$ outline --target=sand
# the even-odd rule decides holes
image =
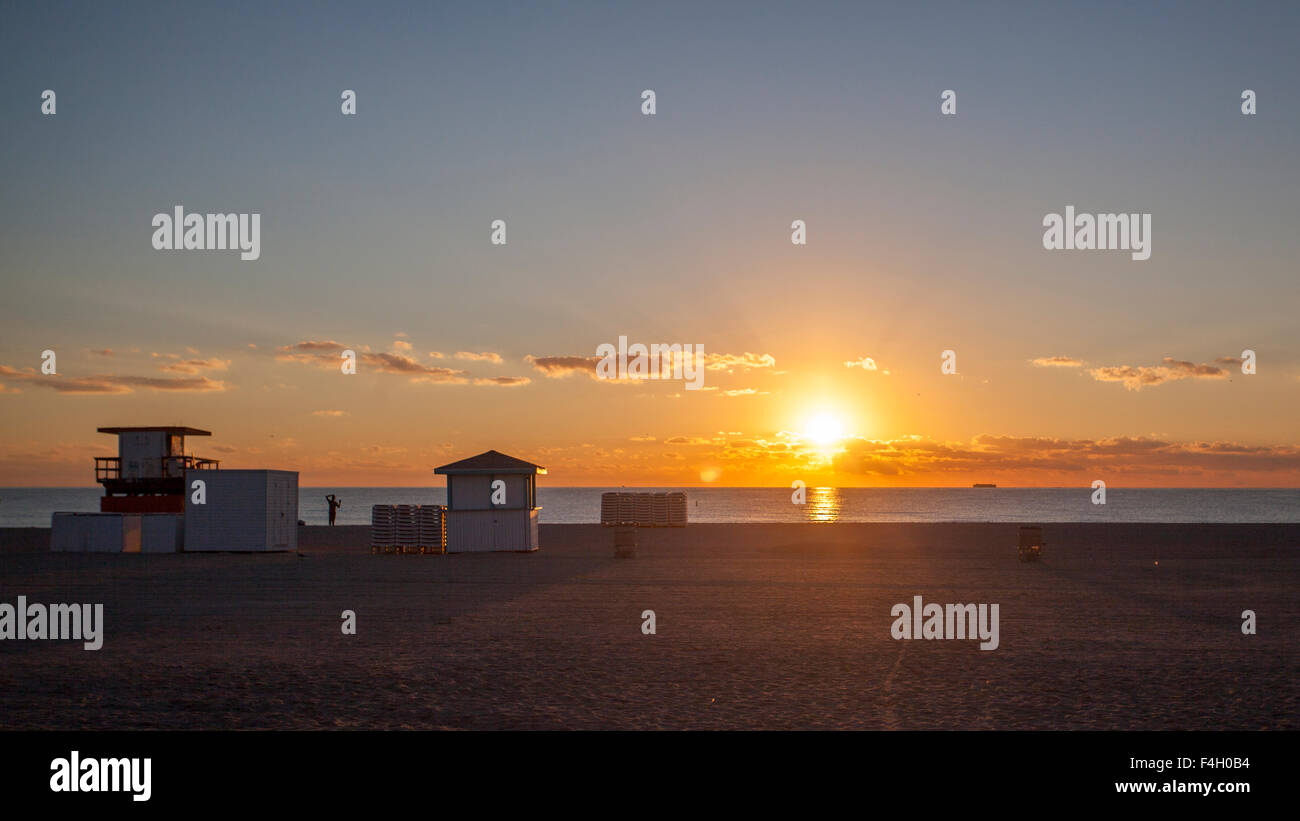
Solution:
[[[367,527],[302,528],[299,554],[135,555],[49,554],[36,531],[0,531],[0,600],[104,602],[104,649],[88,653],[79,642],[0,641],[0,728],[120,728],[1097,729],[1296,729],[1300,724],[1300,525],[1046,525],[1047,553],[1039,565],[1015,561],[1015,526],[974,524],[693,525],[679,530],[641,530],[636,559],[614,559],[611,530],[595,525],[542,525],[539,553],[372,557],[366,549]],[[890,637],[891,607],[918,594],[933,602],[999,603],[1000,647],[982,652],[974,641],[897,641]],[[1248,608],[1258,613],[1258,635],[1242,635],[1240,613]],[[340,612],[357,613],[358,635],[341,635]],[[643,635],[641,612],[655,610],[657,635]]]

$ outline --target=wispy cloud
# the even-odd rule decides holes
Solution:
[[[1127,390],[1137,391],[1144,387],[1151,387],[1174,381],[1189,379],[1228,379],[1228,372],[1215,365],[1201,364],[1165,357],[1159,366],[1132,366],[1128,365],[1093,368],[1088,371],[1095,380],[1103,382],[1121,382]]]
[[[39,374],[30,369],[20,371],[7,366],[0,366],[0,379],[13,384],[26,384],[68,394],[128,394],[137,389],[182,392],[217,392],[227,390],[227,384],[203,376],[185,377],[159,377],[106,374],[76,377]]]
[[[528,384],[532,381],[528,377],[508,376],[491,377],[475,378],[472,384],[479,385],[510,387],[522,386]]]
[[[1059,356],[1041,357],[1031,360],[1031,364],[1040,367],[1048,367],[1077,368],[1082,367],[1084,363],[1080,360],[1072,357]]]
[[[160,371],[191,375],[200,373],[202,371],[227,371],[231,363],[230,360],[212,359],[193,359],[172,361],[160,366]]]
[[[495,364],[500,364],[504,361],[500,355],[492,352],[486,352],[478,353],[466,351],[459,351],[454,356],[458,359],[489,362]]]
[[[536,369],[549,378],[563,378],[576,373],[584,373],[596,380],[596,367],[602,358],[595,356],[586,357],[576,356],[534,356],[530,355],[524,358]]]
[[[858,359],[845,361],[842,363],[847,368],[860,368],[864,371],[869,372],[877,372],[886,376],[891,375],[889,370],[880,369],[873,358],[864,356]]]
[[[775,368],[776,360],[772,355],[746,352],[741,354],[705,354],[705,365],[707,370],[732,373],[738,370],[745,372],[758,369],[770,370]]]
[[[372,372],[407,376],[412,384],[457,384],[483,386],[514,387],[530,384],[529,377],[517,376],[474,377],[468,371],[425,364],[403,353],[397,352],[374,352],[363,350],[357,354],[358,362]],[[342,362],[341,355],[347,346],[334,341],[314,341],[308,340],[279,348],[276,355],[278,360],[310,364],[327,369],[338,368]]]

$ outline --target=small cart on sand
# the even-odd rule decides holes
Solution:
[[[1018,557],[1021,562],[1031,562],[1039,560],[1044,543],[1042,537],[1042,526],[1019,526],[1019,535]]]

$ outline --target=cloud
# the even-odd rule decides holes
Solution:
[[[1041,357],[1031,360],[1031,364],[1040,367],[1052,367],[1075,368],[1081,367],[1084,363],[1080,360],[1072,357],[1064,356],[1052,356],[1048,357]]]
[[[229,368],[230,360],[212,359],[191,359],[172,362],[161,366],[160,371],[191,375],[196,374],[204,370],[216,370],[223,371]]]
[[[717,395],[724,397],[733,397],[759,395],[768,395],[768,391],[760,391],[750,388],[744,389],[733,389],[720,391]]]
[[[128,394],[139,388],[163,391],[192,392],[213,392],[227,390],[227,384],[200,376],[176,378],[103,374],[93,376],[73,377],[39,374],[31,369],[20,371],[7,366],[0,366],[0,378],[11,383],[24,383],[53,390],[60,393],[77,394]]]
[[[756,369],[773,369],[776,364],[775,358],[769,354],[758,354],[747,352],[739,355],[731,354],[704,354],[706,370],[719,371],[731,373],[738,369],[746,372]]]
[[[114,350],[107,348],[103,349],[98,349],[90,350],[89,353],[96,355],[107,357],[110,357],[114,355]]]
[[[495,364],[501,364],[503,361],[501,356],[495,353],[489,352],[476,353],[465,351],[459,351],[454,356],[459,359],[489,362]]]
[[[323,417],[341,417],[349,415],[346,411],[338,410],[317,410],[312,412],[312,415]]]
[[[1246,361],[1241,357],[1229,356],[1223,356],[1222,357],[1218,357],[1214,360],[1217,364],[1240,366]]]
[[[275,357],[279,361],[290,361],[315,364],[329,367],[338,366],[343,351],[347,349],[343,344],[333,341],[323,341],[307,340],[278,348]]]
[[[656,442],[656,437],[646,434],[634,436],[629,438],[629,441],[638,442]]]
[[[1088,370],[1094,379],[1103,382],[1122,382],[1127,390],[1137,391],[1144,387],[1156,386],[1167,382],[1185,379],[1228,379],[1228,372],[1217,366],[1206,364],[1197,364],[1165,357],[1159,366],[1119,366],[1095,368]]]
[[[445,381],[465,377],[466,371],[425,365],[407,356],[397,353],[370,353],[359,354],[359,361],[379,373],[402,374],[418,376],[423,381]]]
[[[1067,439],[981,435],[966,443],[943,442],[915,437],[889,441],[851,440],[834,459],[835,469],[852,474],[898,475],[991,474],[1005,472],[1077,473],[1086,476],[1198,473],[1210,470],[1255,471],[1292,471],[1300,469],[1300,446],[1252,446],[1229,442],[1177,442],[1147,437],[1117,437],[1098,439]]]
[[[399,352],[376,352],[364,351],[358,354],[358,363],[374,373],[402,375],[409,377],[409,382],[417,384],[468,384],[482,386],[514,387],[530,384],[531,378],[519,376],[474,377],[464,370],[427,365]],[[306,341],[279,348],[276,359],[311,364],[330,369],[338,367],[341,361],[340,355],[345,348],[341,343],[330,341]],[[437,358],[442,358],[441,354],[431,354]]]
[[[664,444],[708,445],[712,443],[712,440],[700,437],[676,436],[664,440]]]
[[[530,355],[524,358],[536,369],[549,378],[563,378],[575,373],[584,373],[596,380],[596,367],[602,358],[595,356],[588,357],[572,356],[543,356],[539,357]]]
[[[595,370],[603,357],[597,356],[537,356],[529,355],[524,358],[535,368],[551,378],[563,378],[575,373],[582,373],[601,382],[617,383],[639,382],[643,380],[630,377],[623,379],[599,379]],[[738,370],[744,372],[760,369],[770,369],[775,367],[776,361],[771,355],[746,352],[742,354],[704,354],[703,360],[705,371],[717,371],[730,374]],[[679,354],[662,354],[660,362],[662,370],[675,370],[678,358],[682,359],[683,368],[694,361],[695,353],[686,351]],[[647,356],[650,363],[650,371],[654,371],[654,360]],[[635,357],[629,356],[629,362]]]
[[[528,377],[506,376],[496,376],[498,377],[475,378],[472,384],[481,385],[511,387],[526,385],[532,381]]]
[[[411,343],[400,339],[398,339],[393,342],[394,349],[401,351],[410,351],[413,347]]]
[[[862,357],[856,360],[843,361],[843,365],[848,368],[860,368],[867,372],[877,372],[885,376],[892,375],[889,370],[879,369],[877,364],[873,358],[869,357]]]

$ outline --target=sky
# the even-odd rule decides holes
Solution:
[[[1300,355],[1297,350],[1300,177],[1300,8],[1288,3],[841,3],[128,4],[0,3],[0,20],[0,486],[92,485],[92,457],[116,451],[97,426],[188,424],[215,434],[188,444],[227,467],[299,469],[303,485],[436,485],[432,467],[492,448],[547,466],[549,485],[720,485],[957,486],[986,481],[1025,486],[1300,486]],[[235,251],[155,250],[151,219],[180,205],[188,212],[261,214],[260,258],[246,261]],[[1043,249],[1043,217],[1071,206],[1081,213],[1150,213],[1152,255]],[[675,380],[598,379],[592,360],[600,344],[628,342],[703,345],[704,389]],[[342,374],[340,351],[357,352],[357,374]],[[342,90],[356,91],[356,115],[340,112]],[[1242,90],[1257,93],[1257,114],[1241,113]],[[941,92],[956,91],[956,114],[941,114]],[[496,219],[507,223],[506,245],[489,241]],[[793,220],[805,221],[807,244],[791,243]],[[43,351],[56,352],[57,374],[41,373]],[[56,113],[42,114],[43,90],[56,91]],[[656,92],[655,114],[641,113],[644,89]],[[1244,350],[1256,352],[1256,373],[1241,373]],[[955,353],[955,374],[941,372],[942,351]]]

